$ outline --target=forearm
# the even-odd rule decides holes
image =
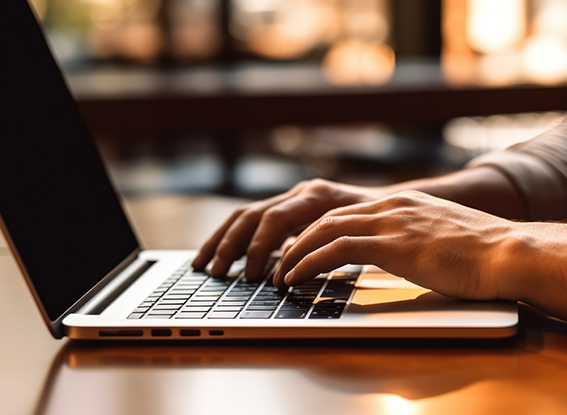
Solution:
[[[466,169],[444,176],[433,178],[410,181],[380,188],[382,194],[389,195],[406,190],[417,190],[434,196],[453,201],[466,206],[509,219],[525,219],[525,210],[520,195],[515,187],[504,174],[494,168],[486,166]]]

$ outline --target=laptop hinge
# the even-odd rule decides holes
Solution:
[[[141,276],[153,265],[158,261],[142,261],[142,263],[133,271],[126,274],[125,278],[121,278],[109,291],[99,298],[95,298],[79,311],[82,313],[94,315],[99,314],[111,304],[124,292],[126,288],[132,284]]]

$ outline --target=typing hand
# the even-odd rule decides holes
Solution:
[[[272,251],[279,248],[289,235],[294,234],[331,209],[377,199],[375,191],[371,197],[368,189],[318,179],[300,183],[287,192],[272,198],[247,204],[236,210],[203,246],[193,262],[195,268],[202,269],[212,260],[213,264],[209,272],[214,276],[224,275],[230,267],[232,262],[246,254],[248,259],[245,274],[248,280],[253,281],[259,277]]]
[[[349,263],[354,264],[374,264],[393,274],[403,277],[412,282],[450,296],[472,299],[495,299],[499,297],[497,264],[499,247],[504,245],[516,223],[415,191],[407,191],[380,200],[336,209],[329,212],[311,224],[284,253],[279,269],[274,276],[274,284],[280,288],[298,285],[320,274]]]

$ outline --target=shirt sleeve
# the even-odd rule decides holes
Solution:
[[[567,118],[556,127],[528,141],[510,147],[504,151],[490,153],[477,157],[467,164],[467,169],[482,166],[489,166],[497,169],[507,176],[517,189],[523,201],[527,216],[527,220],[533,221],[540,220],[558,220],[567,219]]]

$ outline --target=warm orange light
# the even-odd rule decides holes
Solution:
[[[326,56],[323,63],[323,68],[326,77],[332,84],[346,86],[346,85],[367,84],[377,85],[385,83],[390,79],[394,72],[395,66],[395,54],[391,47],[383,43],[373,43],[356,40],[349,40],[336,43]]]
[[[443,0],[442,15],[442,25],[443,47],[441,59],[442,70],[446,80],[450,83],[458,85],[471,83],[475,79],[476,71],[474,55],[467,41],[465,30],[467,19],[467,9],[465,0]]]
[[[471,47],[479,52],[486,53],[495,53],[512,50],[523,40],[525,31],[525,21],[526,5],[525,0],[469,0],[467,4],[467,13],[468,17],[466,31],[468,41]]]
[[[567,45],[559,40],[553,37],[541,35],[536,35],[529,39],[523,51],[523,56],[524,72],[529,79],[537,82],[551,84],[567,80]]]
[[[484,85],[497,86],[506,86],[521,81],[523,76],[522,67],[522,62],[520,54],[516,52],[511,53],[491,54],[479,57],[477,61],[477,80]]]
[[[423,403],[419,401],[414,401],[406,399],[398,395],[390,394],[370,394],[364,396],[365,400],[369,405],[370,413],[389,415],[416,415],[422,412],[422,407]]]
[[[246,42],[249,49],[266,57],[281,59],[297,57],[313,48],[318,43],[328,41],[335,37],[340,26],[339,16],[336,8],[324,2],[313,0],[306,1],[290,0],[283,2],[268,0],[238,0],[236,4],[240,7],[237,10],[234,29],[234,35]],[[268,14],[271,19],[265,19]]]

